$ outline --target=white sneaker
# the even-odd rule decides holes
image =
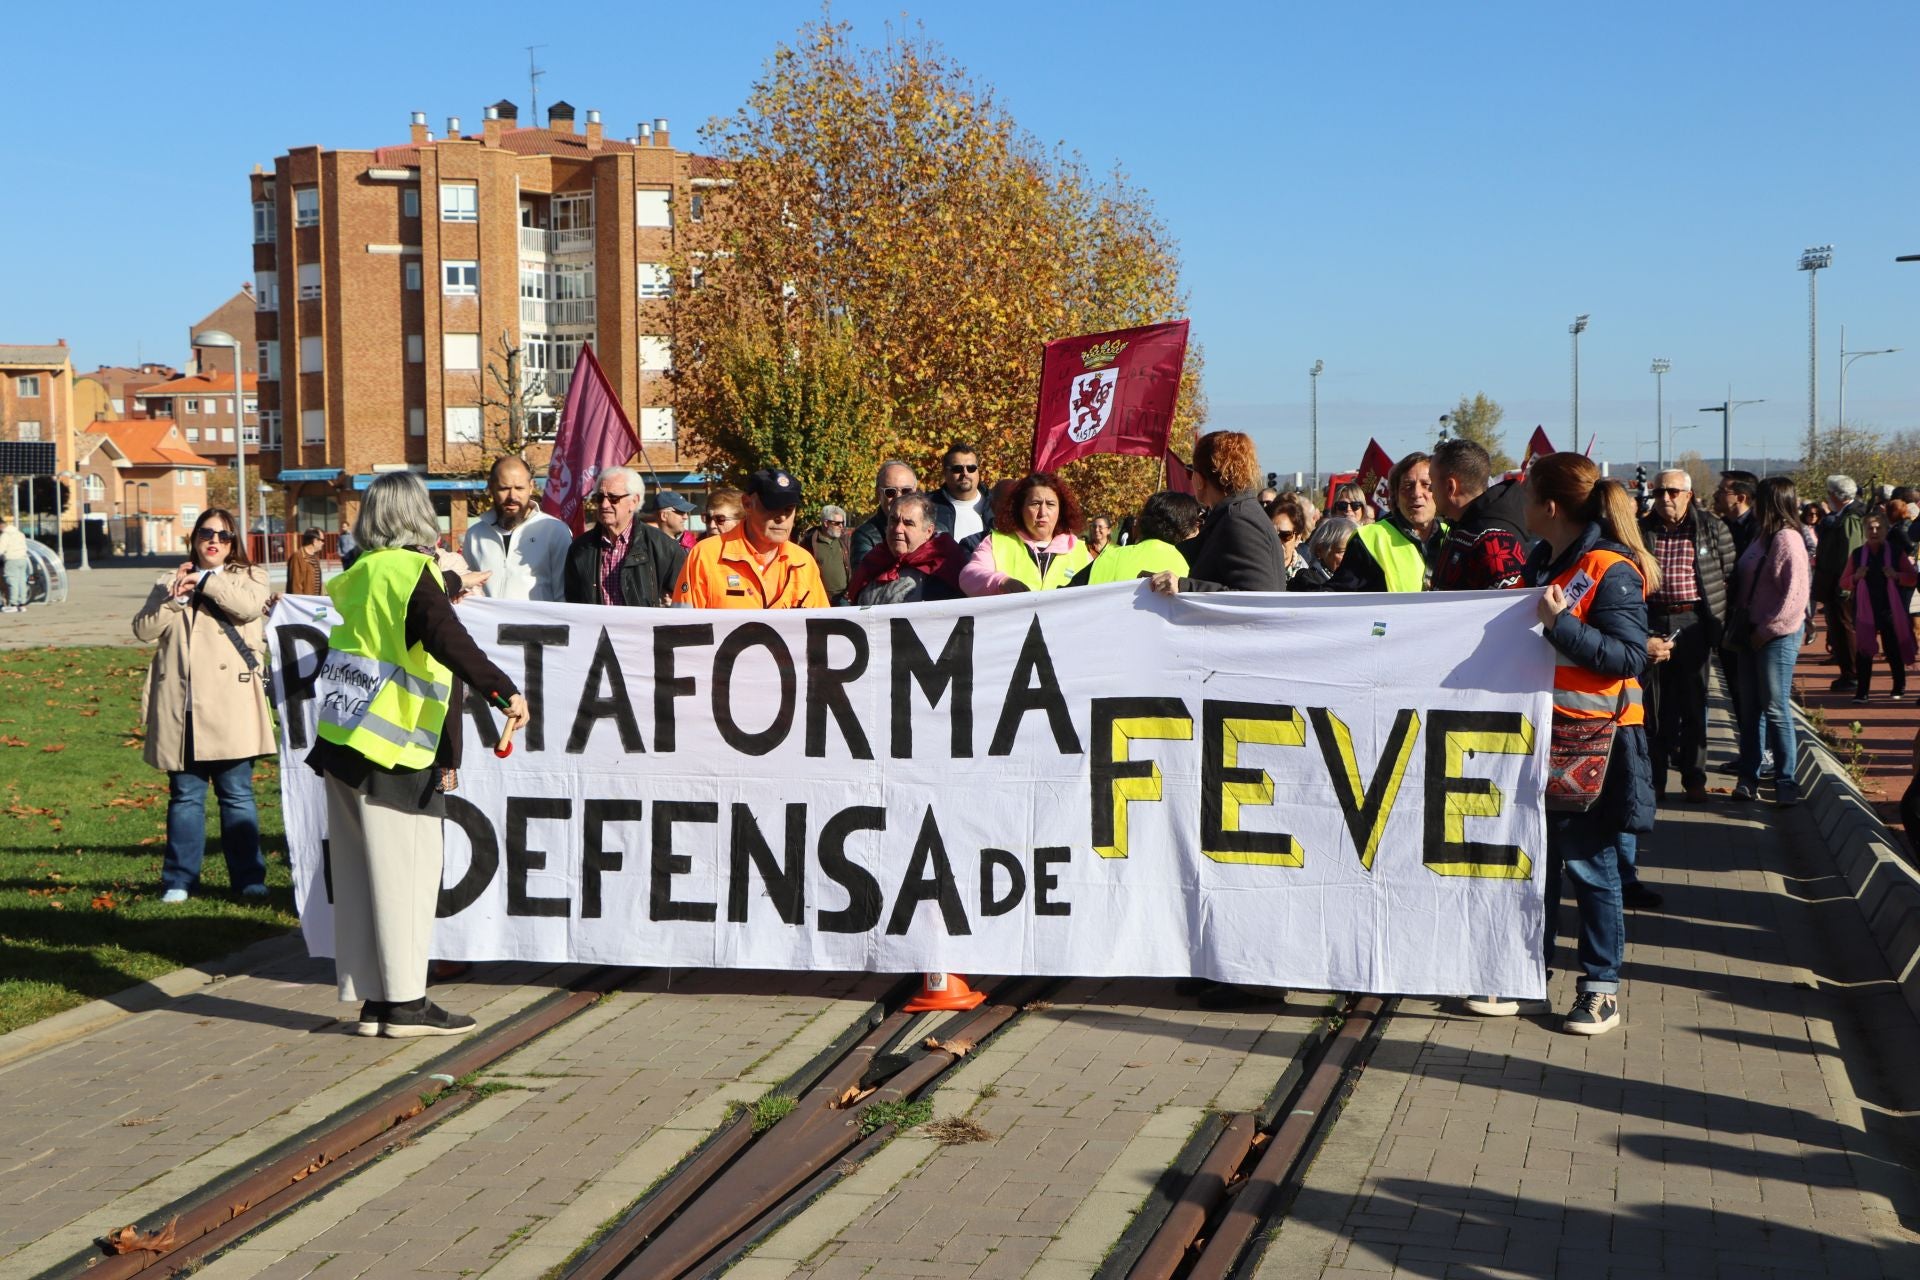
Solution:
[[[1467,1012],[1482,1016],[1501,1017],[1524,1015],[1539,1015],[1552,1012],[1551,1002],[1545,999],[1523,1000],[1494,996],[1474,996],[1463,1000],[1463,1006]]]
[[[166,890],[161,896],[161,902],[169,904],[176,904],[186,902],[189,898],[188,890],[176,888]]]

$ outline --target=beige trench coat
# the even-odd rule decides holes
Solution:
[[[143,694],[142,714],[146,725],[145,762],[158,769],[173,772],[186,769],[187,698],[192,690],[194,754],[199,762],[245,759],[270,754],[277,750],[265,696],[264,613],[271,591],[264,569],[220,569],[207,578],[204,588],[207,608],[193,613],[186,602],[169,599],[172,573],[159,579],[131,626],[138,640],[158,643]],[[255,655],[256,669],[252,672],[209,608],[221,609]]]

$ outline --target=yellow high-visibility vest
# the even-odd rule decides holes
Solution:
[[[450,703],[452,672],[418,645],[409,646],[405,636],[408,602],[423,573],[439,590],[442,586],[437,566],[431,558],[399,547],[364,553],[349,570],[326,582],[326,591],[342,619],[329,632],[329,651],[316,677],[317,733],[322,739],[350,749],[383,768],[417,770],[433,765]]]
[[[1093,559],[1083,540],[1075,539],[1072,550],[1053,555],[1043,579],[1033,555],[1022,538],[995,531],[991,536],[992,555],[998,571],[1036,591],[1062,587]]]
[[[1188,565],[1183,555],[1174,545],[1159,539],[1149,539],[1140,543],[1124,545],[1109,545],[1093,562],[1088,585],[1133,580],[1141,575],[1169,571],[1184,577],[1188,572]]]

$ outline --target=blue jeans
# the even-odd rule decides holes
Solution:
[[[1736,672],[1749,713],[1740,727],[1740,750],[1736,768],[1739,782],[1755,788],[1764,751],[1771,748],[1777,770],[1776,795],[1782,801],[1798,800],[1796,737],[1792,721],[1791,690],[1792,675],[1802,640],[1798,627],[1793,632],[1770,641],[1761,648],[1742,655]]]
[[[1621,868],[1632,860],[1637,850],[1637,837],[1608,828],[1589,814],[1549,815],[1547,834],[1547,868],[1544,954],[1550,976],[1556,939],[1562,871],[1573,883],[1578,911],[1578,956],[1583,975],[1577,982],[1578,991],[1618,992],[1625,940],[1624,913],[1621,894]]]
[[[221,842],[232,888],[236,891],[266,881],[265,867],[259,840],[257,814],[252,786],[252,759],[231,761],[195,762],[187,770],[170,773],[166,852],[162,872],[162,890],[191,889],[198,885],[204,852],[206,825],[206,793],[210,782],[217,796],[221,825]]]

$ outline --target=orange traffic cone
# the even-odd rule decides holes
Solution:
[[[937,1011],[963,1011],[975,1008],[985,1001],[986,993],[972,990],[961,975],[943,973],[926,973],[924,977],[921,992],[904,1006],[906,1012]]]

